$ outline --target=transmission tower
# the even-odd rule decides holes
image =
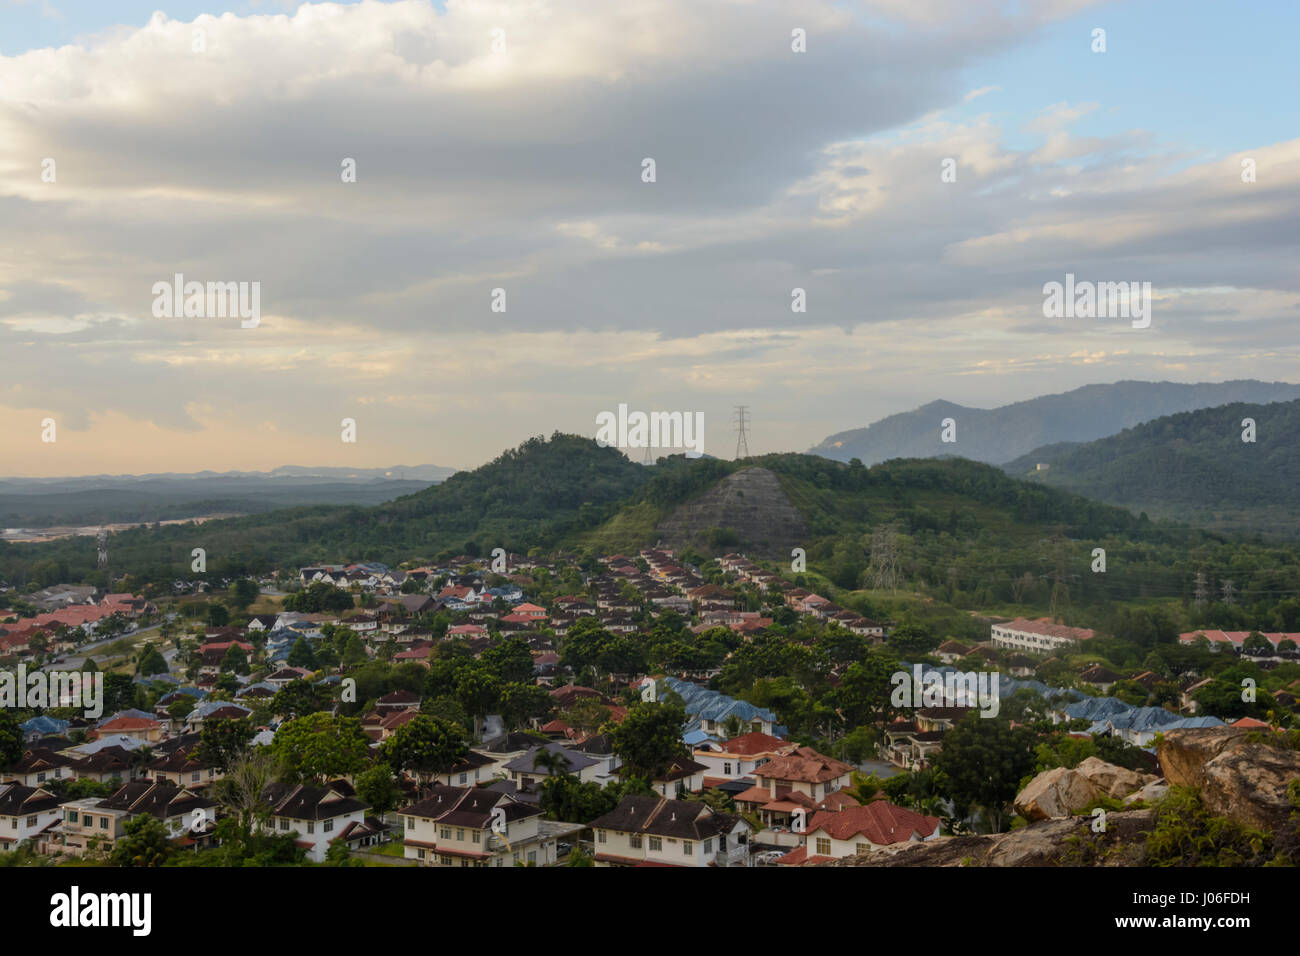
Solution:
[[[108,564],[107,539],[107,531],[103,528],[99,528],[97,535],[97,544],[98,548],[97,563],[97,567],[101,570],[106,569]]]
[[[649,442],[647,441],[642,463],[645,465],[653,465],[655,461]]]
[[[1195,605],[1198,610],[1204,608],[1209,596],[1209,588],[1205,572],[1197,572],[1195,586]]]
[[[1235,587],[1232,581],[1229,579],[1223,581],[1221,588],[1223,596],[1223,600],[1226,605],[1230,605],[1234,604]]]
[[[872,535],[870,570],[872,588],[878,590],[888,589],[896,593],[898,576],[897,569],[897,553],[895,533],[892,528],[883,527],[875,530]]]
[[[751,421],[747,405],[736,405],[733,417],[733,425],[736,431],[737,439],[735,458],[740,459],[749,457],[749,453],[747,441],[747,427]]]
[[[1053,538],[1055,565],[1052,575],[1053,585],[1049,601],[1049,616],[1053,622],[1058,621],[1058,617],[1070,603],[1069,590],[1066,581],[1066,559],[1065,540],[1062,533],[1059,529]]]

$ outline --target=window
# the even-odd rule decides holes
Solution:
[[[692,841],[683,841],[683,854],[690,857],[693,853],[694,845]]]
[[[38,783],[46,781],[46,773],[38,773],[37,778]]]
[[[325,820],[323,827],[323,832],[332,832],[334,828],[334,820]]]
[[[607,841],[606,832],[607,831],[598,829],[596,832],[597,842],[601,843],[605,843]]]
[[[536,851],[528,851],[528,862],[535,864],[537,855]]]
[[[452,861],[451,856],[443,854],[440,858],[441,865],[446,866],[452,866]]]
[[[632,848],[640,849],[642,846],[642,836],[639,834],[629,834],[629,843]]]
[[[704,841],[703,846],[703,851],[706,856],[712,852],[712,838]]]
[[[450,827],[445,826],[440,828],[440,835],[439,833],[441,839],[451,839],[451,831]]]
[[[79,820],[79,816],[78,811],[74,810],[69,810],[67,814],[67,821],[70,823],[77,823]]]
[[[456,841],[464,841],[465,837],[464,835],[465,833],[464,828],[457,828],[456,833]]]
[[[108,817],[100,817],[100,825],[101,829],[108,830],[110,827],[110,822]]]
[[[28,827],[36,826],[38,819],[37,815],[30,815],[27,819],[26,823]]]
[[[649,839],[649,849],[652,851],[662,851],[662,838],[655,836],[651,836]]]
[[[16,816],[11,818],[11,829],[18,829],[18,820]]]
[[[201,773],[196,771],[197,772],[192,772],[191,778],[192,782],[198,782],[201,778]]]
[[[286,832],[289,828],[289,821],[285,818],[281,818],[279,821],[279,829]]]
[[[314,822],[308,822],[307,827],[307,831],[308,835],[314,834]]]
[[[406,830],[413,830],[415,826],[415,819],[412,817],[406,817]]]
[[[831,853],[831,840],[828,838],[816,838],[816,852],[818,855],[829,856]]]
[[[865,855],[869,852],[870,844],[863,842],[858,842],[855,847],[857,855]]]
[[[732,772],[732,766],[730,762],[724,762],[724,775],[730,776]]]
[[[426,851],[423,849],[418,849],[417,854],[418,858],[422,860],[426,858]]]
[[[468,773],[461,773],[459,776],[459,783],[463,785],[467,783],[468,779]]]

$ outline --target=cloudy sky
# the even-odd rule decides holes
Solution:
[[[731,406],[747,402],[753,417],[750,451],[803,450],[826,436],[938,398],[985,407],[1116,379],[1300,381],[1300,71],[1293,49],[1300,9],[1288,0],[1234,8],[1188,0],[1097,4],[1082,0],[543,0],[305,4],[71,0],[0,0],[0,475],[53,475],[412,463],[473,467],[530,436],[558,430],[595,435],[595,415],[618,407],[705,413],[705,452],[731,456]],[[1155,309],[1146,330],[1121,319],[1044,319],[1044,282],[1078,280],[1151,282]],[[260,282],[261,325],[221,317],[155,318],[153,285],[181,273],[187,281]],[[341,442],[341,419],[355,419],[357,442]],[[791,311],[793,288],[806,290],[807,312]],[[57,441],[41,442],[44,418],[56,420]],[[792,51],[793,30],[805,31],[807,52]],[[505,312],[491,310],[495,288],[505,289]]]

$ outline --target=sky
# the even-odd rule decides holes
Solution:
[[[732,456],[732,406],[750,406],[750,453],[804,450],[831,434],[939,399],[986,408],[1102,381],[1300,380],[1300,138],[1297,4],[1058,0],[548,0],[313,4],[0,0],[0,475],[28,476],[430,463],[471,468],[539,433],[596,434],[596,416],[619,408],[704,414],[704,453]],[[1044,286],[1070,274],[1081,281],[1151,283],[1151,322],[1044,315]],[[156,284],[189,281],[258,284],[261,320],[158,314]]]

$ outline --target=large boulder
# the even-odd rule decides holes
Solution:
[[[1300,777],[1300,752],[1248,741],[1248,732],[1235,728],[1221,727],[1173,731],[1167,734],[1159,747],[1160,762],[1170,784],[1196,787],[1208,811],[1215,815],[1226,816],[1241,824],[1273,832],[1286,826],[1293,811],[1287,792],[1288,783]]]
[[[1087,779],[1103,793],[1112,798],[1118,799],[1126,796],[1157,780],[1156,776],[1136,772],[1107,762],[1095,757],[1089,757],[1076,767],[1075,771]]]
[[[1187,786],[1200,790],[1205,782],[1203,766],[1227,748],[1244,742],[1248,732],[1244,729],[1227,726],[1219,727],[1173,730],[1165,733],[1157,748],[1157,756],[1165,778],[1173,786]]]
[[[1123,803],[1127,806],[1139,801],[1149,805],[1154,805],[1160,802],[1169,793],[1169,784],[1165,780],[1157,778],[1145,785],[1140,789],[1124,797]]]
[[[1073,813],[1081,810],[1101,796],[1103,791],[1086,777],[1074,770],[1065,768],[1053,768],[1037,775],[1015,798],[1014,809],[1028,820],[1032,821],[1068,817]]]

